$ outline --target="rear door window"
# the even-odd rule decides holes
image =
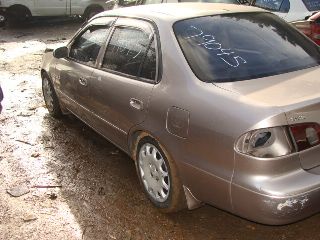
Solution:
[[[309,12],[310,11],[319,11],[320,9],[320,0],[302,0]]]
[[[319,65],[320,57],[319,47],[313,44],[303,35],[273,14],[260,12],[261,13],[245,13],[227,14],[195,18],[180,21],[174,24],[174,31],[184,54],[192,70],[199,79],[206,82],[228,82],[252,79],[274,75],[303,69]]]
[[[140,77],[140,73],[142,68],[144,69],[143,73],[145,77],[151,78],[153,69],[157,66],[150,66],[156,63],[153,59],[154,55],[154,47],[152,48],[151,40],[151,36],[147,33],[142,30],[137,28],[125,27],[116,27],[109,43],[107,47],[105,55],[103,61],[102,68],[122,73],[136,77]]]
[[[144,63],[143,63],[141,71],[140,76],[141,77],[146,79],[155,80],[157,75],[157,70],[156,55],[155,40],[153,40],[147,53]]]

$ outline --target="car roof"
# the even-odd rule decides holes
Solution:
[[[209,3],[167,3],[163,4],[157,4],[143,5],[131,7],[120,8],[103,12],[96,16],[115,16],[136,17],[149,19],[154,21],[158,20],[170,22],[190,18],[203,16],[210,15],[217,15],[230,13],[253,12],[269,12],[260,8],[242,5],[231,4]]]

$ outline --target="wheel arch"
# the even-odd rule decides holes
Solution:
[[[94,3],[96,4],[91,4],[86,7],[83,14],[85,17],[88,16],[89,12],[96,9],[99,10],[101,10],[101,12],[104,11],[103,5],[102,7],[101,5]]]
[[[153,139],[158,143],[162,150],[165,154],[167,158],[171,160],[175,165],[178,171],[178,174],[181,179],[179,169],[176,162],[173,157],[168,151],[165,144],[156,136],[150,132],[146,130],[140,129],[135,129],[135,130],[130,133],[129,132],[128,143],[130,156],[135,162],[136,160],[137,148],[140,141],[142,139],[146,137],[149,137]]]
[[[41,76],[42,78],[45,74],[48,75],[47,71],[45,69],[41,69]]]
[[[15,4],[11,6],[10,6],[7,11],[8,11],[9,15],[11,12],[20,11],[24,11],[26,13],[26,17],[32,17],[32,14],[30,9],[26,6],[22,4]]]
[[[42,68],[40,72],[41,77],[42,81],[44,77],[47,77],[51,84],[52,84],[53,90],[55,93],[60,106],[60,109],[63,115],[65,115],[70,114],[70,113],[67,108],[66,108],[64,104],[58,96],[52,79],[49,73],[49,72]]]
[[[46,77],[48,77],[49,81],[53,84],[50,74],[44,69],[42,67],[41,72],[41,78]]]
[[[155,135],[149,131],[142,128],[136,128],[132,130],[131,130],[128,135],[128,144],[129,154],[131,158],[135,161],[136,161],[136,153],[137,147],[141,139],[145,137],[149,137],[155,140],[160,146],[164,152],[167,156],[169,158],[174,162],[175,162],[173,157],[168,151],[165,144]]]
[[[149,137],[155,140],[159,145],[169,161],[175,165],[175,169],[177,172],[178,177],[180,180],[182,185],[183,191],[183,199],[186,201],[182,203],[181,204],[183,210],[183,206],[186,206],[189,210],[195,209],[201,206],[202,206],[202,202],[195,197],[192,193],[190,189],[183,184],[180,171],[178,166],[171,155],[170,154],[166,149],[165,145],[156,137],[151,133],[147,131],[140,129],[136,129],[138,130],[132,131],[128,140],[130,153],[131,158],[135,161],[136,161],[137,148],[140,141],[141,140],[146,137]]]
[[[128,138],[128,144],[129,154],[133,161],[136,161],[136,151],[139,141],[144,137],[148,136],[152,137],[150,134],[143,130],[139,129],[137,130],[135,130],[129,133]]]

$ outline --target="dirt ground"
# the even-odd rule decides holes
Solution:
[[[121,151],[73,117],[67,117],[61,120],[54,119],[49,116],[42,98],[40,72],[42,53],[46,47],[54,47],[65,43],[82,24],[68,18],[67,20],[42,20],[20,28],[10,29],[0,29],[0,83],[4,91],[3,112],[0,116],[0,240],[23,239],[44,239],[48,240],[65,239],[92,239],[96,240],[105,239],[167,239],[217,239],[260,239],[320,239],[320,214],[294,224],[278,227],[260,225],[240,218],[210,206],[205,206],[196,210],[167,215],[158,212],[145,197],[139,185],[133,162]],[[11,195],[22,195],[17,198]]]

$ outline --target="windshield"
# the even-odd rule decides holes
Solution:
[[[262,77],[270,76],[316,66],[319,64],[320,54],[318,46],[314,44],[303,35],[276,16],[270,13],[263,13],[247,13],[227,14],[202,17],[184,20],[175,23],[173,28],[181,48],[192,70],[199,79],[206,82],[228,82],[252,79]]]

